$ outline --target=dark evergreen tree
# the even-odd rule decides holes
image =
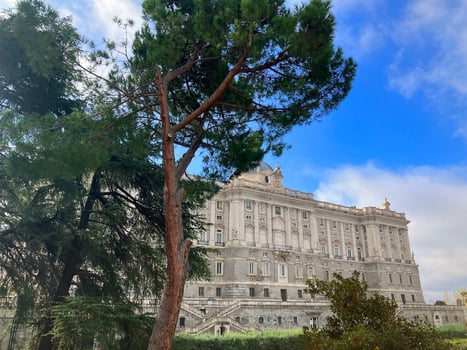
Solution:
[[[164,205],[167,261],[167,281],[157,319],[148,349],[169,349],[177,323],[187,270],[187,258],[192,242],[182,233],[183,221],[181,211],[184,193],[180,180],[194,157],[198,155],[203,158],[205,175],[220,179],[226,179],[236,172],[241,172],[259,161],[267,151],[279,155],[285,147],[282,137],[295,126],[307,124],[320,119],[336,108],[349,92],[357,68],[352,59],[345,58],[341,49],[334,47],[334,18],[330,11],[331,5],[328,0],[312,0],[293,9],[286,8],[284,1],[258,0],[187,0],[179,1],[145,0],[142,5],[147,24],[139,32],[133,45],[134,53],[130,63],[131,75],[125,88],[118,91],[119,102],[143,119],[162,149],[155,157],[162,165],[165,180]]]

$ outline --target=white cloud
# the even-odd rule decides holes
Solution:
[[[410,221],[409,234],[412,250],[420,267],[422,284],[426,301],[443,300],[445,291],[456,291],[462,287],[467,287],[467,253],[467,228],[465,219],[467,204],[467,167],[455,167],[442,169],[430,167],[407,168],[400,172],[385,170],[370,163],[363,166],[345,166],[327,171],[326,181],[321,182],[314,196],[321,200],[360,207],[371,206],[380,206],[386,196],[392,204],[391,209],[400,212],[404,212]]]
[[[2,10],[6,9],[13,8],[16,2],[16,0],[0,0],[0,9]]]
[[[467,2],[428,0],[417,0],[408,3],[399,20],[393,22],[390,32],[392,39],[398,50],[393,64],[389,70],[389,86],[408,98],[418,91],[422,91],[437,104],[445,107],[446,96],[457,98],[457,100],[465,99],[467,92],[467,68],[465,64],[467,60]]]
[[[120,42],[125,41],[125,32],[112,20],[116,17],[125,22],[132,19],[135,23],[133,28],[129,30],[129,37],[130,43],[135,31],[140,28],[143,22],[142,15],[141,2],[136,0],[87,0],[79,2],[61,2],[57,0],[53,0],[52,3],[59,11],[62,15],[66,16],[71,15],[73,18],[73,24],[77,27],[79,32],[89,39],[93,40],[97,43],[101,43],[103,38],[110,39]]]

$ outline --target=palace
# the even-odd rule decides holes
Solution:
[[[318,327],[324,324],[330,313],[328,301],[322,297],[312,298],[304,292],[307,279],[313,276],[323,279],[331,279],[335,272],[347,277],[356,269],[368,283],[369,289],[394,300],[400,305],[400,312],[413,319],[423,319],[435,325],[464,322],[463,308],[458,306],[435,306],[425,304],[420,282],[419,270],[411,251],[408,232],[409,221],[404,214],[391,210],[389,201],[385,200],[381,208],[371,207],[355,208],[315,200],[312,194],[284,188],[282,184],[283,176],[279,167],[274,169],[262,162],[259,167],[234,179],[224,186],[206,205],[201,211],[206,223],[205,229],[195,244],[212,248],[209,256],[212,278],[208,281],[187,282],[177,331],[198,334],[207,332],[219,334],[232,331],[239,332],[281,328]]]

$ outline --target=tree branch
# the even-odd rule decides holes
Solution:
[[[185,119],[181,122],[173,127],[173,131],[176,132],[180,131],[195,120],[202,114],[212,107],[222,95],[228,87],[236,75],[239,73],[249,54],[252,46],[252,33],[250,32],[248,36],[246,47],[242,55],[239,59],[235,65],[226,76],[216,89],[207,100],[194,111]]]

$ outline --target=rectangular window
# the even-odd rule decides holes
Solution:
[[[216,218],[216,220],[221,220],[219,221],[223,220],[223,216],[221,215],[217,215]]]
[[[216,275],[223,275],[223,262],[216,262]]]
[[[300,288],[298,291],[297,289],[298,298],[303,298],[303,292]]]
[[[204,287],[199,287],[198,291],[198,295],[201,297],[204,297]]]
[[[308,220],[308,212],[306,211],[302,211],[302,217],[304,220]]]
[[[322,244],[324,245],[321,245],[321,253],[323,254],[327,254],[327,252],[326,245]]]
[[[281,207],[277,206],[275,206],[275,214],[277,215],[281,215]]]
[[[303,278],[303,274],[302,267],[301,265],[297,265],[295,266],[296,278]]]
[[[255,275],[255,262],[251,261],[250,261],[248,265],[248,274],[251,275]]]
[[[340,251],[338,246],[335,246],[334,249],[334,255],[336,256],[340,256]]]
[[[390,274],[389,273],[388,278],[389,283],[392,283],[392,274]]]
[[[218,287],[216,289],[216,297],[221,297],[222,295],[222,288]]]
[[[255,295],[255,289],[253,288],[249,288],[249,295],[250,297],[254,297]]]
[[[416,296],[412,294],[411,297],[412,298],[412,302],[415,302],[416,301],[415,297]]]
[[[263,263],[263,267],[262,274],[265,276],[269,276],[270,274],[270,264],[268,263]]]
[[[269,292],[269,288],[264,288],[263,293],[264,293],[264,297],[269,297],[270,296]]]
[[[329,271],[324,271],[324,280],[328,281],[329,279]]]
[[[294,324],[298,324],[298,317],[294,316],[293,319]]]
[[[399,280],[400,284],[403,284],[402,275],[399,275]]]
[[[252,216],[250,215],[246,215],[245,218],[247,220],[252,220]]]
[[[185,317],[180,317],[179,322],[179,326],[181,327],[185,327]]]
[[[401,294],[401,300],[403,304],[406,304],[406,299],[405,294]]]
[[[281,316],[278,316],[277,318],[277,322],[280,326],[282,324],[282,320]]]
[[[313,329],[317,329],[318,327],[318,318],[316,317],[312,317],[310,320],[310,328]]]
[[[409,275],[409,284],[412,285],[413,283],[412,278],[413,277]]]
[[[248,200],[246,201],[245,202],[245,209],[251,211],[252,209],[252,202]]]
[[[216,204],[216,209],[219,210],[223,210],[223,202],[219,201],[217,201]]]
[[[349,246],[347,249],[347,257],[352,257],[352,250]]]
[[[282,277],[286,277],[286,268],[285,264],[279,264],[279,276]]]
[[[324,226],[324,220],[323,219],[319,219],[319,224],[321,227]]]
[[[335,228],[337,228],[337,222],[335,221],[332,222],[332,227]]]
[[[308,278],[312,278],[314,275],[314,271],[313,267],[309,266],[308,269]]]
[[[357,225],[355,225],[355,232],[359,232],[359,226]]]
[[[222,244],[223,240],[223,233],[221,229],[217,229],[216,232],[216,244]]]

